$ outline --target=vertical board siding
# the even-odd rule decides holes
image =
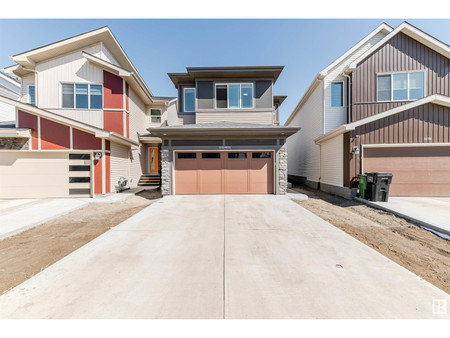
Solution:
[[[409,101],[403,101],[377,103],[377,73],[384,73],[410,71],[425,70],[425,96],[436,94],[440,94],[450,96],[450,77],[449,72],[450,64],[450,60],[403,33],[399,33],[378,49],[372,53],[358,65],[352,75],[353,79],[352,96],[353,100],[352,111],[352,121],[356,121],[402,105]]]
[[[351,148],[357,145],[361,150],[361,145],[370,144],[384,144],[425,143],[446,143],[450,142],[450,108],[430,103],[411,109],[392,116],[357,127],[351,134],[350,141],[347,150],[350,157],[350,179],[360,172],[360,156],[356,156],[356,160]],[[360,137],[355,138],[356,134]]]

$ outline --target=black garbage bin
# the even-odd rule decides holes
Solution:
[[[387,202],[389,195],[389,188],[392,181],[393,173],[375,172],[371,173],[366,173],[367,177],[367,189],[366,194],[367,198],[373,201],[378,201]]]

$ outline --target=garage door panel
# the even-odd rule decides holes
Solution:
[[[236,193],[234,194],[248,193],[248,172],[249,160],[246,158],[228,158],[225,163],[224,180],[225,193]]]
[[[183,194],[193,194],[197,193],[197,160],[195,159],[176,159],[175,183],[176,185],[176,193]]]
[[[365,172],[390,172],[394,174],[390,190],[390,196],[450,196],[450,147],[441,147],[420,147],[366,148],[364,151],[363,163]]]

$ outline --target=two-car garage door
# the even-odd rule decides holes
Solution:
[[[450,196],[450,146],[415,146],[413,147],[372,147],[364,148],[363,161],[363,168],[364,172],[390,172],[394,174],[390,190],[390,196]]]
[[[273,185],[273,152],[259,151],[237,151],[233,152],[175,152],[175,194],[237,194],[241,193],[258,194],[269,194],[274,192]]]

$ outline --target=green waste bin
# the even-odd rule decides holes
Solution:
[[[359,194],[361,198],[365,199],[365,193],[367,189],[367,175],[362,174],[358,174],[359,190]]]

